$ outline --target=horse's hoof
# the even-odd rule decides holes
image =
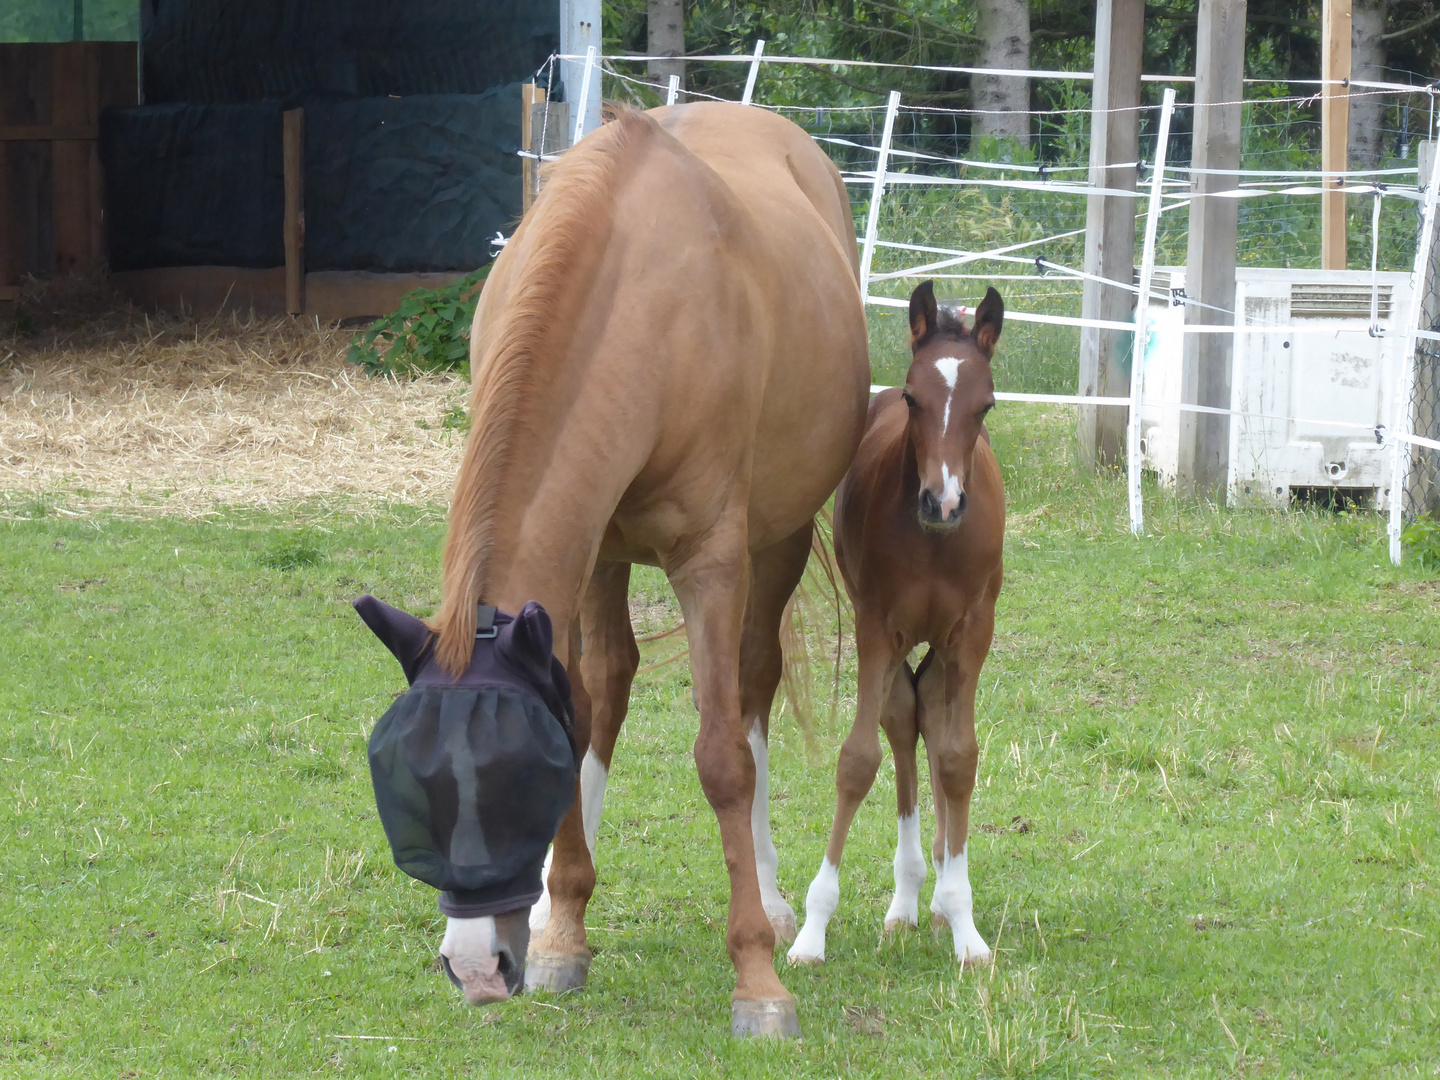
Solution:
[[[586,983],[591,959],[589,955],[575,954],[533,953],[528,958],[525,976],[525,987],[527,991],[542,990],[554,993],[562,993],[583,987]]]
[[[787,909],[767,914],[777,940],[777,944],[785,944],[793,941],[797,932],[796,920],[793,911]]]
[[[916,921],[902,918],[900,919],[888,919],[883,923],[882,939],[886,940],[896,937],[905,932],[916,928]]]
[[[788,998],[780,999],[732,1000],[732,1035],[736,1037],[800,1038],[801,1033],[794,1001]]]
[[[932,911],[931,916],[931,929],[933,933],[938,933],[942,931],[947,931],[951,928],[947,918],[939,912]]]

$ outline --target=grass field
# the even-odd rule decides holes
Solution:
[[[362,590],[422,612],[436,604],[442,516],[438,509],[227,511],[205,520],[70,515],[43,500],[9,499],[0,526],[0,599],[9,624],[0,654],[0,1074],[7,1076],[387,1075],[562,1076],[1435,1076],[1440,1062],[1440,680],[1439,583],[1385,561],[1381,523],[1367,515],[1233,513],[1185,507],[1150,491],[1148,538],[1127,536],[1122,485],[1083,474],[1073,462],[1071,416],[1002,405],[993,427],[1011,498],[1007,583],[979,707],[982,756],[971,857],[979,926],[1001,957],[993,969],[957,971],[947,942],[921,930],[881,944],[878,931],[889,893],[894,814],[888,762],[852,833],[824,967],[781,972],[797,999],[805,1039],[780,1046],[731,1041],[727,1021],[731,974],[722,943],[726,890],[716,830],[689,758],[696,727],[684,662],[642,676],[618,754],[599,841],[601,885],[588,920],[597,957],[585,991],[468,1009],[433,965],[442,920],[430,893],[392,868],[370,794],[363,746],[370,726],[401,685],[400,672],[348,608]],[[833,800],[832,767],[853,700],[853,656],[846,654],[840,717],[820,719],[817,755],[786,716],[775,723],[772,787],[782,886],[798,909],[821,852]],[[672,607],[663,579],[640,574],[634,602],[650,629],[669,624]],[[646,648],[648,661],[675,651],[664,640]]]

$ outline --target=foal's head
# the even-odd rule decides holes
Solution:
[[[938,310],[931,280],[914,289],[909,307],[913,359],[905,382],[904,398],[909,410],[909,438],[914,449],[919,478],[918,515],[926,528],[945,529],[959,524],[967,505],[966,483],[970,475],[975,445],[982,432],[984,418],[995,402],[990,361],[1003,324],[1004,305],[998,292],[990,287],[975,313],[974,324],[968,331],[961,318],[948,310]]]

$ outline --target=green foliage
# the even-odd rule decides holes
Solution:
[[[272,534],[260,553],[258,561],[265,568],[285,572],[318,565],[326,560],[326,555],[319,545],[317,535],[312,529],[302,528],[295,530],[278,530]]]
[[[1403,528],[1401,536],[1402,543],[1420,567],[1428,571],[1440,571],[1440,521],[1431,516],[1419,516]]]
[[[433,427],[445,431],[456,431],[466,435],[470,431],[471,419],[469,412],[463,404],[455,403],[445,408],[438,423]],[[416,426],[424,430],[432,430],[432,424],[424,420],[416,420]]]
[[[28,43],[63,42],[80,39],[94,41],[138,41],[140,20],[139,0],[80,0],[79,4],[68,0],[6,0],[0,7],[0,42]],[[80,34],[76,34],[76,15],[80,17]]]
[[[360,366],[371,376],[425,373],[454,370],[468,373],[469,333],[482,285],[493,263],[442,288],[413,290],[405,295],[396,311],[375,321],[352,341],[345,360]]]

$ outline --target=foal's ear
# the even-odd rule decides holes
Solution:
[[[912,341],[912,347],[935,330],[937,326],[938,315],[932,280],[926,280],[914,289],[909,302],[909,317]]]
[[[993,287],[989,287],[985,296],[976,310],[972,334],[978,348],[988,356],[992,354],[1001,332],[1004,316],[1004,305],[1001,296]]]

